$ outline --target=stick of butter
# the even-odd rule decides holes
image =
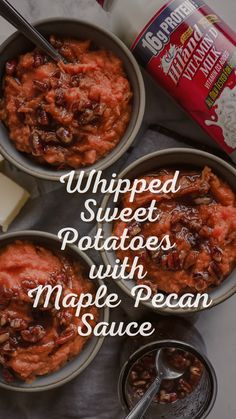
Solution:
[[[16,217],[19,213],[29,198],[29,193],[20,186],[6,176],[2,173],[0,173],[0,224],[2,227],[2,231],[6,232],[11,223]]]

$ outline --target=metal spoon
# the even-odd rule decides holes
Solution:
[[[183,375],[184,371],[178,371],[173,369],[168,363],[165,354],[165,350],[161,349],[157,352],[155,364],[158,375],[152,384],[148,389],[141,399],[132,410],[126,418],[127,419],[141,419],[151,404],[155,396],[158,392],[160,388],[161,384],[164,379],[171,380],[177,379]]]
[[[0,15],[4,18],[23,34],[32,42],[38,47],[51,57],[55,62],[64,61],[65,63],[65,60],[52,46],[29,22],[27,22],[23,16],[6,0],[0,0]]]

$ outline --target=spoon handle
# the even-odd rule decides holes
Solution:
[[[157,377],[155,380],[141,399],[136,405],[126,418],[127,419],[141,419],[146,412],[153,400],[158,391],[159,391],[162,380],[162,377]]]
[[[4,18],[21,32],[32,42],[50,56],[54,60],[57,62],[64,60],[61,56],[51,45],[30,23],[26,21],[22,15],[6,0],[0,0],[0,15]]]

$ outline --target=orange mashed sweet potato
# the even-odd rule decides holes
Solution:
[[[81,315],[76,317],[74,308],[61,308],[58,312],[51,301],[47,308],[43,307],[43,300],[37,308],[33,308],[33,301],[28,295],[28,291],[40,285],[53,285],[60,284],[63,288],[63,295],[73,292],[79,296],[81,292],[95,293],[94,286],[88,279],[83,266],[48,249],[25,241],[16,241],[0,250],[0,363],[3,367],[3,375],[7,381],[12,381],[16,377],[22,380],[31,381],[38,377],[53,372],[61,367],[69,360],[79,354],[89,337],[81,337],[78,333],[78,325],[82,326]],[[93,315],[95,320],[90,323],[94,328],[99,316],[98,309],[93,306],[86,310]]]
[[[154,293],[161,291],[167,293],[176,293],[180,295],[186,292],[205,292],[214,287],[220,285],[225,278],[232,272],[236,264],[236,196],[230,186],[212,172],[210,168],[206,167],[202,171],[194,170],[182,170],[178,181],[179,191],[174,194],[155,194],[148,192],[140,193],[133,203],[129,203],[129,194],[125,194],[120,207],[131,207],[134,211],[140,207],[149,207],[151,200],[156,200],[159,218],[156,222],[133,223],[116,222],[113,233],[120,238],[125,228],[129,229],[129,240],[137,235],[146,238],[155,236],[161,239],[166,235],[170,236],[171,243],[177,245],[167,251],[160,249],[156,251],[149,251],[145,248],[139,251],[118,250],[117,255],[121,261],[128,256],[130,265],[137,255],[147,272],[145,279],[136,281],[140,284],[149,285]],[[157,174],[143,176],[148,183],[154,178],[160,179],[163,183],[168,179],[173,178],[175,170],[160,170]]]
[[[130,120],[132,109],[132,90],[124,70],[122,61],[110,51],[95,48],[90,41],[83,41],[72,39],[61,39],[51,36],[50,41],[53,45],[67,61],[57,64],[37,49],[6,63],[6,74],[4,78],[3,97],[1,103],[0,118],[8,129],[10,138],[20,152],[25,153],[42,164],[47,164],[59,169],[63,169],[68,167],[77,168],[93,164],[115,148],[122,138]]]

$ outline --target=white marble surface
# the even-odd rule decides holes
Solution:
[[[229,301],[218,307],[200,316],[197,322],[197,326],[205,339],[208,347],[208,353],[211,360],[216,368],[219,382],[219,392],[216,404],[212,413],[210,414],[209,419],[234,419],[236,415],[235,384],[236,370],[235,354],[236,344],[235,315],[235,304],[236,300],[234,296]],[[104,11],[92,0],[10,0],[24,15],[28,19],[33,22],[48,17],[65,16],[88,20],[104,27],[109,28],[109,20]],[[212,145],[212,141],[207,138],[195,124],[191,122],[179,108],[157,88],[154,85],[150,79],[146,77],[146,82],[148,94],[148,103],[147,107],[148,111],[145,118],[147,123],[161,123],[192,138],[202,139]],[[208,0],[208,3],[232,26],[236,28],[236,5],[235,0]],[[0,18],[0,43],[15,30],[10,25]]]

